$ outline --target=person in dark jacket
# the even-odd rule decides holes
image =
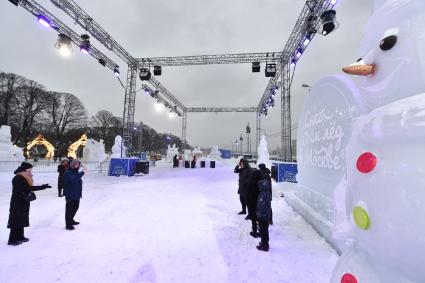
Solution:
[[[81,163],[78,159],[73,159],[70,165],[69,169],[67,169],[64,175],[64,192],[66,203],[65,214],[66,230],[75,230],[74,225],[78,225],[80,223],[73,220],[78,210],[80,201],[82,197],[82,178],[86,171],[85,167],[80,173],[79,170]]]
[[[173,168],[177,168],[178,166],[179,161],[177,157],[177,154],[175,154],[173,158]]]
[[[240,196],[240,201],[242,206],[242,210],[237,214],[246,214],[246,203],[247,185],[249,180],[250,172],[250,168],[249,164],[246,160],[242,158],[237,166],[235,167],[234,172],[239,174],[238,191],[237,191]]]
[[[259,193],[258,183],[262,178],[262,174],[260,170],[252,168],[249,180],[249,182],[247,186],[247,196],[246,198],[248,210],[248,214],[247,219],[250,219],[252,223],[252,230],[249,234],[255,238],[259,236],[257,225],[256,209],[257,207],[257,200]]]
[[[258,168],[261,170],[262,174],[262,179],[265,179],[269,181],[270,185],[270,190],[272,190],[271,172],[266,166],[266,165],[262,163],[258,165]],[[271,216],[269,222],[270,225],[273,225],[273,213],[271,209]],[[272,194],[272,191],[271,192]]]
[[[23,162],[15,171],[14,174],[16,174],[12,180],[12,193],[10,205],[8,224],[7,226],[10,230],[8,245],[16,246],[21,244],[23,242],[27,242],[30,240],[24,236],[24,227],[29,227],[29,219],[30,201],[25,197],[33,191],[43,190],[52,186],[45,184],[39,186],[33,186],[32,164],[27,162]]]
[[[271,201],[272,197],[271,192],[271,183],[267,179],[263,179],[257,183],[260,191],[258,197],[256,214],[259,225],[259,229],[261,238],[261,241],[257,247],[258,250],[265,251],[269,251],[269,231],[268,233],[269,222],[271,215]]]
[[[59,173],[58,178],[58,197],[63,197],[64,176],[65,171],[68,169],[68,159],[63,159],[58,166],[57,171]]]

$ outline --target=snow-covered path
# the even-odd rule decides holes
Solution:
[[[55,188],[36,193],[38,198],[31,206],[30,219],[31,227],[26,229],[26,236],[32,240],[17,247],[7,246],[8,232],[6,228],[10,197],[10,182],[13,174],[0,174],[0,282],[202,282],[315,282],[328,282],[338,256],[313,229],[280,198],[275,185],[273,203],[274,225],[270,227],[270,251],[266,253],[258,251],[255,247],[259,240],[249,236],[250,222],[235,213],[241,209],[236,191],[237,176],[231,167],[220,167],[213,169],[173,169],[164,164],[151,169],[151,173],[145,176],[125,177],[109,177],[104,174],[89,173],[84,177],[83,198],[75,220],[82,222],[74,231],[64,230],[64,198],[57,198],[56,173],[39,173],[34,176],[36,184],[48,182]]]

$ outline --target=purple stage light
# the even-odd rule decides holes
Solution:
[[[299,48],[296,52],[296,58],[299,59],[301,57],[302,53],[300,49]]]
[[[305,38],[304,42],[303,43],[304,46],[306,46],[310,43],[310,39],[309,38]]]
[[[337,0],[332,0],[329,2],[333,5],[334,5],[339,1]]]
[[[38,15],[37,17],[37,21],[42,25],[47,28],[50,28],[51,26],[50,20],[46,17],[42,15]]]
[[[290,65],[291,67],[295,67],[296,65],[296,61],[297,63],[296,59],[292,58],[294,59],[291,59],[291,64]]]
[[[85,47],[81,46],[80,49],[80,50],[83,54],[88,55],[89,53],[89,52]]]

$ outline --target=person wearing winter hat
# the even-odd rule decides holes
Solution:
[[[64,193],[66,202],[65,213],[66,230],[75,230],[74,225],[80,224],[74,220],[74,218],[79,208],[80,199],[82,198],[82,178],[86,171],[85,167],[81,172],[79,171],[81,164],[80,160],[76,159],[73,159],[70,164],[64,175]]]
[[[30,204],[29,195],[34,191],[42,190],[52,187],[48,184],[44,184],[40,186],[33,186],[32,164],[27,162],[23,162],[14,172],[15,176],[12,180],[12,193],[9,212],[9,217],[7,226],[10,230],[8,245],[16,246],[21,244],[23,242],[27,242],[30,240],[24,236],[24,227],[29,227],[29,216]]]
[[[258,165],[258,167],[261,171],[262,175],[262,178],[268,180],[270,184],[270,193],[272,189],[272,183],[270,173],[271,175],[271,171],[268,169],[264,163],[262,163]],[[271,209],[271,217],[268,224],[273,225],[273,213]]]

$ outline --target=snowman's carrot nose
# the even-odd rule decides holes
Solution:
[[[371,75],[375,73],[376,65],[374,64],[364,64],[366,63],[362,60],[343,68],[342,69],[345,73],[353,75],[357,75],[366,76]]]

